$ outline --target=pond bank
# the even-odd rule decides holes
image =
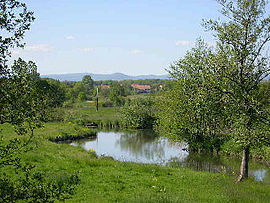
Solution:
[[[234,177],[230,177],[224,174],[217,174],[205,172],[198,172],[183,168],[178,168],[148,164],[142,164],[126,162],[121,162],[104,158],[96,158],[81,148],[70,145],[62,145],[51,142],[45,137],[56,135],[61,130],[64,132],[63,126],[58,126],[55,124],[46,124],[44,129],[36,130],[35,136],[40,146],[34,150],[23,154],[22,158],[25,162],[35,165],[37,170],[45,171],[55,175],[63,173],[77,173],[81,181],[76,188],[75,193],[67,202],[268,202],[270,198],[270,187],[261,183],[255,182],[252,179],[236,184]],[[1,133],[5,140],[10,139],[17,136],[8,125]]]
[[[241,161],[239,158],[222,156],[215,156],[211,154],[197,154],[186,152],[187,145],[183,143],[170,142],[167,138],[157,137],[153,131],[149,130],[128,131],[98,130],[96,138],[77,140],[71,143],[71,145],[80,147],[88,151],[95,151],[99,156],[103,156],[103,155],[112,157],[116,160],[128,162],[127,161],[142,163],[150,163],[176,167],[185,167],[193,170],[227,174],[236,178],[239,174],[239,170]],[[258,181],[262,181],[267,184],[270,184],[270,168],[265,165],[250,159],[250,176],[255,178]]]
[[[123,131],[107,129],[105,133],[109,133],[113,132],[118,133],[118,140],[116,140],[116,134],[107,136],[104,143],[100,136],[99,140],[97,134],[101,131],[105,131],[105,129],[101,130],[97,128],[87,128],[68,122],[70,123],[47,123],[45,131],[41,129],[39,130],[43,137],[54,142],[65,142],[70,143],[77,140],[79,144],[76,145],[83,145],[82,142],[87,142],[89,137],[90,142],[96,146],[92,146],[91,145],[81,146],[88,150],[91,149],[95,149],[98,155],[103,155],[110,156],[117,160],[124,161],[129,161],[141,163],[153,163],[177,167],[186,167],[193,170],[214,172],[215,173],[224,173],[233,176],[238,176],[241,161],[237,156],[223,156],[219,157],[200,154],[192,154],[192,158],[186,150],[187,146],[186,145],[180,146],[180,150],[176,151],[177,143],[170,142],[165,138],[159,140],[152,130],[147,130],[127,130]],[[270,172],[269,167],[251,160],[250,163],[251,168],[250,172],[250,176],[252,176],[259,181],[263,180],[266,184],[270,183]],[[99,143],[99,151],[94,147],[98,146],[95,143],[98,139]],[[102,151],[102,147],[106,148],[106,150],[111,149],[111,150],[108,154],[107,151]],[[142,132],[138,134],[133,132]],[[160,144],[156,144],[158,140]]]

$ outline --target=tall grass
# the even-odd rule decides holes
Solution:
[[[81,126],[90,126],[102,128],[116,128],[121,127],[121,123],[119,107],[100,107],[98,112],[96,109],[93,103],[82,102],[80,103],[75,103],[70,105],[70,106],[59,108],[55,110],[52,112],[51,121],[60,122],[67,122],[65,123],[71,122]]]

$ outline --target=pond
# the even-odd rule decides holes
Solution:
[[[143,163],[152,163],[176,167],[185,167],[199,171],[206,171],[220,173],[225,173],[231,175],[238,176],[241,160],[236,158],[228,158],[209,155],[191,154],[186,150],[188,146],[184,143],[170,142],[167,138],[161,137],[157,137],[153,131],[149,130],[141,130],[139,131],[124,132],[118,131],[100,131],[97,133],[97,137],[93,138],[74,141],[69,144],[81,147],[88,151],[92,149],[96,151],[97,155],[111,156],[116,160]],[[270,184],[270,169],[264,165],[251,160],[249,165],[250,171],[249,169],[250,176],[254,177],[256,181],[262,181],[265,183]]]

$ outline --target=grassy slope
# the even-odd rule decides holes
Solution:
[[[111,121],[118,120],[120,116],[119,112],[119,108],[115,107],[99,107],[99,111],[97,112],[95,107],[95,103],[79,102],[81,103],[74,103],[70,108],[66,109],[75,115],[73,116],[76,118],[82,117],[86,118],[90,120],[106,120]]]
[[[213,174],[205,172],[197,172],[181,168],[173,168],[151,165],[119,162],[106,158],[97,159],[90,153],[86,152],[80,148],[68,145],[62,145],[53,143],[42,137],[46,136],[58,136],[60,132],[69,132],[74,133],[74,126],[67,124],[48,123],[45,128],[36,131],[36,141],[39,143],[38,148],[23,155],[23,159],[37,166],[37,168],[51,174],[59,174],[64,172],[73,173],[78,173],[81,180],[81,184],[77,188],[75,195],[66,202],[170,202],[268,202],[270,198],[270,186],[254,182],[251,180],[241,183],[236,184],[233,178],[222,174]],[[6,135],[10,138],[15,136],[13,130],[7,125],[3,125],[4,129],[1,134],[5,135],[4,139],[8,139]]]

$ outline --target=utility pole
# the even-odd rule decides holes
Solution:
[[[98,93],[99,95],[98,86],[97,88],[96,101],[96,111],[100,110],[99,109],[98,102]]]

